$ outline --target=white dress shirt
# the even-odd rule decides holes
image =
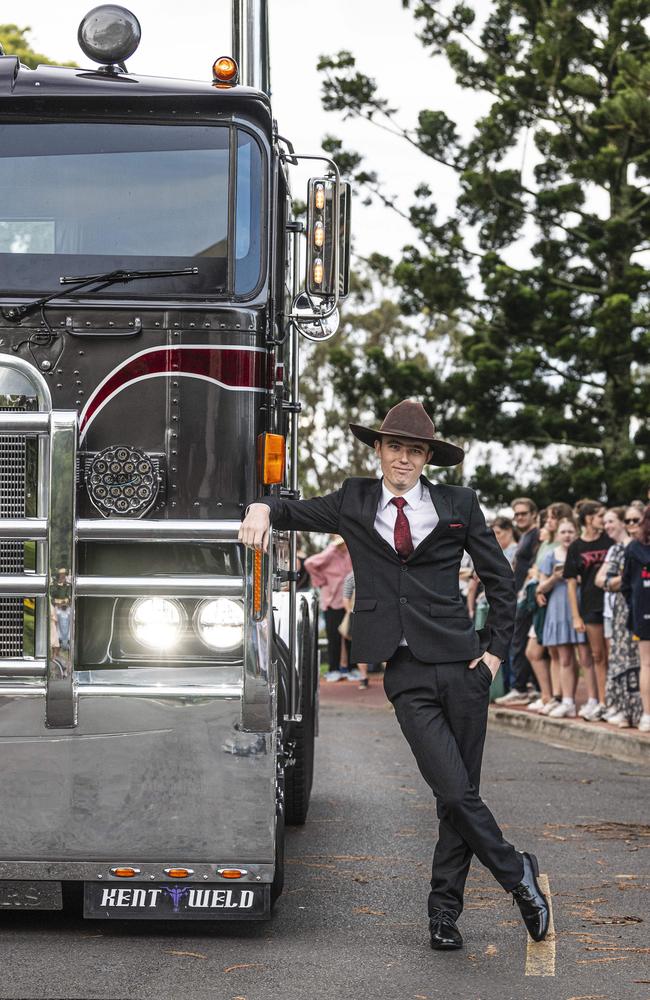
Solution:
[[[419,481],[402,496],[406,502],[403,508],[409,523],[414,548],[435,529],[439,520],[437,512],[433,504],[430,493],[423,483]],[[382,479],[382,490],[376,514],[374,527],[383,538],[394,548],[394,531],[398,508],[391,502],[396,496],[388,490]]]
[[[403,508],[409,523],[414,548],[435,529],[439,520],[438,514],[433,504],[430,493],[423,483],[419,481],[408,491],[402,495],[406,503]],[[396,496],[389,491],[382,479],[382,490],[377,509],[374,526],[378,533],[394,548],[394,530],[398,509],[391,501]],[[399,645],[406,646],[406,637],[402,635]]]

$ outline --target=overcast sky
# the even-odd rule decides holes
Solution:
[[[396,0],[269,0],[271,35],[271,66],[274,112],[281,133],[291,139],[298,152],[319,152],[322,136],[329,132],[343,137],[349,146],[365,154],[369,168],[377,171],[384,180],[387,194],[398,195],[402,208],[408,208],[413,190],[423,180],[431,185],[443,209],[453,204],[455,181],[451,171],[428,160],[404,142],[362,121],[342,123],[338,117],[321,110],[320,77],[316,70],[318,56],[347,48],[356,54],[359,68],[377,80],[379,91],[399,109],[403,124],[414,125],[418,110],[442,108],[467,131],[480,111],[488,107],[487,101],[457,88],[443,58],[429,59],[416,37],[413,16]],[[132,0],[130,7],[142,24],[142,43],[127,65],[132,73],[210,80],[214,58],[231,52],[229,0],[188,0]],[[48,0],[4,0],[1,21],[32,27],[32,47],[53,59],[89,64],[77,44],[77,25],[93,4],[87,0],[67,0],[61,5]],[[365,209],[357,198],[354,204],[353,230],[355,246],[362,255],[376,250],[395,258],[412,236],[409,225],[394,213],[379,206]],[[307,173],[295,170],[294,194],[301,196]],[[474,6],[482,14],[489,6],[489,0],[479,0]]]

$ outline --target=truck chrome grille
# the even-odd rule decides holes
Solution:
[[[26,516],[27,439],[20,435],[0,435],[0,517],[18,518]],[[19,598],[2,598],[0,602],[0,657],[21,657],[23,653],[24,622],[23,617],[23,600]],[[23,574],[25,567],[24,542],[4,541],[0,543],[0,574]],[[28,406],[16,407],[0,406],[0,410],[6,411],[15,409],[26,410]]]

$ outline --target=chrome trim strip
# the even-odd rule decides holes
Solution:
[[[206,685],[202,686],[198,684],[186,685],[120,685],[78,683],[75,690],[75,698],[96,697],[145,697],[153,699],[196,698],[206,698],[227,700],[232,699],[238,700],[242,698],[243,684]],[[31,671],[22,684],[18,679],[12,684],[4,684],[0,679],[0,698],[14,698],[28,696],[36,696],[41,697],[46,694],[46,684],[36,678],[35,672]]]
[[[25,434],[46,434],[49,429],[49,413],[40,411],[16,412],[7,411],[0,413],[0,432],[4,434],[10,433]]]
[[[47,533],[47,521],[43,518],[0,518],[0,539],[25,541],[30,540],[42,541],[46,539]]]
[[[200,577],[184,576],[152,577],[120,577],[82,576],[76,578],[76,596],[91,597],[164,596],[181,597],[242,596],[244,589],[244,582],[242,577]]]
[[[241,729],[245,732],[255,732],[268,731],[274,728],[272,680],[269,675],[270,652],[269,644],[271,609],[271,575],[272,561],[269,557],[264,560],[266,570],[264,599],[266,603],[265,614],[261,620],[255,620],[253,613],[253,570],[254,554],[248,547],[245,552],[246,593],[244,623],[244,639],[243,694],[241,706]]]
[[[47,666],[45,659],[25,658],[23,659],[0,659],[0,677],[18,677],[22,676],[35,677],[45,677]]]
[[[165,520],[157,519],[135,520],[113,518],[111,519],[79,519],[76,531],[78,541],[149,541],[162,542],[203,541],[207,542],[222,541],[237,541],[240,521],[214,520],[203,521],[193,520]],[[0,521],[0,534],[2,529],[2,521]]]
[[[111,874],[110,868],[118,866],[115,859],[108,861],[0,861],[0,880],[42,880],[109,881],[113,883],[125,883],[124,879]],[[194,871],[194,875],[179,881],[196,883],[206,881],[264,883],[272,882],[274,875],[274,865],[270,863],[258,863],[239,860],[229,865],[223,861],[216,863],[197,862],[184,859],[178,867],[191,867]],[[141,879],[178,883],[179,880],[165,877],[162,864],[169,865],[168,861],[155,863],[129,859],[128,866],[141,868]],[[218,873],[219,869],[246,867],[247,875],[238,880],[224,879]]]
[[[14,575],[6,574],[0,575],[0,597],[41,597],[45,596],[47,588],[47,576],[38,574],[18,574]]]
[[[50,438],[48,536],[47,624],[48,632],[46,714],[46,727],[75,727],[77,720],[77,709],[74,684],[75,596],[75,580],[76,570],[74,529],[76,513],[76,473],[77,411],[53,410],[50,414]],[[62,568],[66,570],[63,582],[59,579]],[[58,613],[67,610],[64,632],[64,615]]]
[[[204,698],[241,699],[243,688],[242,684],[206,685],[202,686],[198,684],[178,685],[130,685],[90,684],[78,683],[77,693],[80,698],[87,697],[108,697],[113,696],[126,697],[145,697],[155,699],[166,698]]]

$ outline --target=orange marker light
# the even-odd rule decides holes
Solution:
[[[325,235],[325,230],[322,222],[319,221],[315,224],[313,237],[315,246],[319,248],[323,247]]]
[[[325,203],[325,192],[324,185],[318,183],[315,188],[315,199],[314,201],[316,210],[323,210]]]
[[[193,874],[193,870],[185,868],[168,868],[164,870],[164,874],[172,878],[185,878],[190,876]]]
[[[223,56],[214,61],[212,69],[213,73],[213,81],[217,84],[232,86],[237,83],[238,77],[238,66],[236,62],[232,57],[227,56]]]
[[[263,605],[263,553],[257,549],[254,553],[253,566],[253,612],[254,616],[258,617],[262,615]]]
[[[317,258],[313,264],[313,280],[314,284],[318,285],[322,284],[323,280],[323,263],[321,259]]]
[[[268,433],[264,433],[258,436],[258,472],[263,485],[282,483],[284,477],[285,459],[285,438],[281,435]]]
[[[246,875],[246,871],[238,869],[221,869],[217,872],[221,877],[229,879],[237,879],[242,877]]]
[[[116,867],[111,869],[111,874],[115,876],[124,877],[134,877],[140,874],[140,869],[128,866],[123,867]]]

